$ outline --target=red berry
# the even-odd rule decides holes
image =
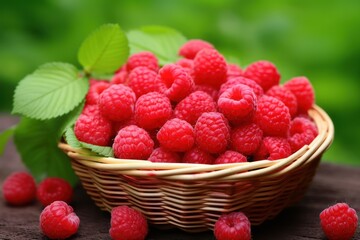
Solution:
[[[250,240],[251,238],[251,224],[250,222],[244,213],[240,212],[233,212],[229,214],[223,214],[216,222],[214,226],[214,234],[217,240]]]
[[[161,147],[155,149],[154,150],[151,154],[148,160],[152,162],[156,162],[171,163],[179,163],[181,160],[179,155],[178,154],[178,153],[171,151]]]
[[[89,105],[93,105],[98,103],[98,101],[100,94],[110,86],[110,84],[109,82],[99,81],[93,81],[92,85],[91,83],[90,86],[90,87],[86,96],[86,104]]]
[[[244,72],[243,71],[240,67],[241,66],[239,66],[235,64],[228,64],[227,67],[227,76],[228,80],[230,78],[242,76]]]
[[[254,92],[257,97],[258,97],[262,96],[264,92],[263,91],[262,87],[259,85],[254,81],[250,79],[246,78],[239,76],[241,77],[235,77],[228,80],[223,84],[222,84],[220,89],[219,92],[219,96],[228,89],[231,88],[236,85],[241,84],[249,86]]]
[[[157,138],[161,146],[168,149],[172,151],[181,152],[187,151],[193,147],[195,141],[194,136],[194,131],[192,126],[187,122],[183,120],[177,118],[173,118],[165,123],[161,128],[157,134]]]
[[[247,162],[247,158],[242,154],[234,151],[229,150],[219,156],[215,161],[214,164],[221,164],[234,163]]]
[[[244,73],[244,77],[252,79],[262,87],[264,91],[266,91],[270,88],[275,85],[278,85],[280,81],[280,75],[275,65],[270,62],[266,61],[258,61],[249,65],[246,69]]]
[[[36,195],[36,186],[35,182],[33,178],[29,173],[23,172],[15,172],[8,176],[5,180],[2,186],[3,197],[9,204],[17,206],[25,205],[31,202],[35,199]]]
[[[232,148],[238,152],[248,156],[253,155],[260,145],[262,141],[263,133],[261,129],[254,123],[250,123],[250,124],[243,125],[236,128],[232,130],[231,135],[231,142]]]
[[[132,88],[132,89],[136,95],[137,99],[138,98],[143,95],[150,92],[163,92],[165,87],[165,86],[162,82],[157,79],[157,73],[150,69],[145,67],[138,67],[131,71],[128,78],[129,80],[128,86]]]
[[[162,126],[172,115],[172,109],[170,101],[165,95],[157,92],[151,92],[141,96],[137,101],[135,107],[135,120],[138,125],[143,128],[149,130],[158,128]]]
[[[77,232],[79,227],[80,221],[79,217],[74,213],[73,208],[66,203],[62,201],[56,201],[45,207],[45,209],[41,212],[40,219],[40,228],[44,235],[51,239],[64,239],[68,238],[73,235]]]
[[[132,89],[126,86],[121,84],[116,84],[118,85],[113,85],[109,87],[109,88],[102,92],[99,98],[98,103],[101,114],[108,119],[112,121],[123,121],[128,119],[132,116],[136,99],[136,96]]]
[[[196,84],[204,84],[212,86],[217,89],[226,81],[227,67],[226,62],[224,58],[217,50],[213,49],[204,49],[199,51],[194,60],[194,79]]]
[[[134,125],[130,125],[125,127],[120,130],[114,140],[113,147],[115,157],[126,159],[141,159],[145,160],[148,159],[153,150],[154,143],[149,134],[145,130]]]
[[[214,101],[217,101],[219,93],[219,91],[213,87],[208,85],[195,85],[194,88],[194,92],[198,91],[202,91],[206,93],[212,97]]]
[[[193,67],[193,60],[185,58],[183,58],[179,60],[175,63],[180,66],[186,70],[187,70],[188,73],[191,74]]]
[[[291,79],[284,84],[284,87],[290,90],[295,96],[297,100],[298,106],[298,114],[303,113],[307,113],[307,112],[314,104],[315,100],[315,96],[313,87],[310,82],[306,77],[296,77]]]
[[[225,151],[228,145],[230,139],[229,126],[227,119],[221,113],[215,112],[208,112],[201,115],[196,123],[195,128],[195,138],[197,146],[207,152],[212,153],[220,153]]]
[[[113,240],[144,240],[148,232],[148,225],[146,219],[142,213],[134,209],[127,206],[120,206],[112,209],[111,214],[111,223],[110,221],[111,226],[109,231],[110,235]]]
[[[266,93],[266,95],[277,98],[278,99],[281,101],[288,107],[291,117],[293,117],[296,115],[298,106],[296,97],[295,96],[291,91],[286,88],[285,87],[276,85],[276,86],[271,87]]]
[[[264,135],[271,136],[283,136],[283,137],[287,136],[288,131],[290,127],[291,116],[290,115],[289,110],[284,103],[274,97],[266,96],[265,95],[259,99],[257,103],[257,109],[255,115],[255,121],[258,126],[263,130]]]
[[[329,240],[350,240],[355,235],[358,223],[358,217],[356,211],[348,206],[348,204],[344,203],[338,203],[334,205],[327,208],[320,213],[320,223],[324,233]]]
[[[70,203],[72,199],[73,194],[73,190],[70,184],[65,180],[61,178],[53,177],[49,177],[45,179],[39,184],[37,191],[37,196],[38,200],[42,203],[43,206],[46,206],[50,204],[55,201],[63,201],[67,203]]]
[[[286,138],[276,137],[265,137],[262,142],[260,146],[256,152],[254,156],[254,160],[262,160],[266,159],[271,160],[275,160],[285,158],[291,155],[291,148],[289,143]]]
[[[293,153],[294,152],[295,152],[305,145],[307,145],[311,143],[315,138],[318,134],[317,128],[315,124],[310,120],[306,118],[302,117],[297,117],[292,120],[290,127],[289,136],[288,140],[290,144]]]
[[[204,164],[213,164],[215,160],[213,156],[207,152],[204,151],[197,147],[194,148],[190,150],[185,153],[182,161],[185,163]]]
[[[126,84],[128,80],[128,75],[127,71],[121,71],[117,73],[111,78],[110,84],[111,83],[112,84]]]
[[[136,68],[137,67],[146,67],[156,72],[157,72],[159,68],[158,61],[157,57],[151,52],[143,51],[145,52],[142,52],[136,53],[129,57],[126,66],[127,71],[129,72]]]
[[[179,55],[184,57],[188,59],[194,59],[197,53],[201,50],[205,48],[209,49],[213,49],[214,48],[213,45],[203,40],[197,39],[192,39],[183,44],[179,50]]]

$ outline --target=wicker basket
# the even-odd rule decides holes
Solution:
[[[121,205],[130,205],[141,211],[145,215],[150,223],[160,227],[176,227],[189,232],[198,232],[212,229],[214,224],[221,214],[236,211],[244,211],[253,225],[259,225],[265,220],[273,218],[283,209],[300,200],[305,193],[315,173],[323,152],[329,147],[333,139],[334,130],[332,121],[320,107],[316,106],[308,112],[314,120],[320,133],[309,146],[305,146],[288,158],[274,161],[264,160],[255,162],[213,165],[194,164],[154,163],[143,160],[131,160],[100,157],[85,149],[75,149],[64,143],[60,143],[59,147],[68,154],[71,159],[72,166],[87,192],[101,209],[110,211],[114,207]]]

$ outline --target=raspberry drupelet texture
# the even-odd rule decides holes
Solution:
[[[90,84],[90,87],[86,96],[86,104],[89,105],[94,105],[98,103],[98,101],[100,94],[110,86],[110,84],[109,82],[99,81],[94,80],[93,83]]]
[[[221,164],[234,163],[247,162],[247,158],[242,154],[238,152],[229,150],[222,154],[215,160],[214,164]]]
[[[285,158],[291,155],[291,148],[289,143],[286,138],[278,137],[265,137],[262,141],[259,148],[258,149],[255,153],[254,156],[254,160],[262,160],[266,159],[271,160],[275,160]]]
[[[227,70],[227,66],[226,62],[224,58],[217,50],[213,49],[204,49],[199,51],[194,60],[194,67],[193,72],[194,76],[194,80],[196,84],[204,84],[212,86],[217,89],[226,81]]]
[[[275,65],[272,63],[268,61],[258,61],[251,64],[246,68],[244,73],[244,77],[249,78],[253,80],[261,86],[265,92],[270,88],[275,85],[278,85],[280,81],[280,75]]]
[[[128,86],[132,88],[132,89],[136,95],[137,99],[138,98],[143,95],[150,92],[163,92],[165,88],[165,86],[157,77],[157,73],[150,69],[145,67],[138,67],[131,71],[131,72],[128,77]]]
[[[309,119],[302,117],[297,117],[292,120],[292,121],[290,125],[289,135],[288,140],[290,144],[293,153],[294,152],[295,152],[305,145],[307,145],[311,143],[315,138],[318,134],[317,128],[315,124]]]
[[[202,114],[199,118],[195,125],[195,140],[198,147],[210,153],[221,153],[225,151],[228,145],[230,138],[230,128],[227,120],[222,113],[215,112],[208,112]]]
[[[227,79],[229,80],[231,78],[242,76],[244,72],[243,71],[240,67],[241,66],[239,66],[235,64],[228,64],[227,67]]]
[[[250,79],[243,77],[239,76],[241,77],[236,77],[229,79],[223,84],[222,84],[220,89],[219,92],[219,96],[228,89],[231,88],[236,85],[241,84],[249,86],[254,92],[257,97],[261,97],[264,93],[262,87],[259,85],[254,81]]]
[[[194,129],[187,121],[176,118],[174,118],[166,122],[163,126],[162,126],[157,134],[157,138],[161,146],[172,151],[179,152],[184,152],[191,149],[193,146],[195,141],[194,136]]]
[[[65,180],[61,178],[53,177],[49,177],[45,179],[38,185],[37,192],[37,196],[38,200],[42,203],[43,206],[46,206],[50,204],[55,201],[63,201],[69,204],[72,200],[73,192],[73,190],[70,184]]]
[[[203,40],[197,39],[193,39],[188,41],[180,47],[178,54],[188,59],[194,59],[197,53],[201,50],[205,48],[210,49],[214,49],[213,45]]]
[[[2,186],[2,190],[3,196],[7,203],[12,205],[17,206],[25,205],[31,203],[35,199],[36,195],[36,184],[33,178],[29,173],[23,172],[14,172],[6,178]]]
[[[116,84],[118,85],[113,85],[108,88],[101,93],[98,101],[99,109],[102,115],[108,119],[112,121],[123,121],[129,119],[132,115],[134,111],[134,107],[136,99],[136,95],[130,87],[120,84]]]
[[[126,84],[128,80],[128,75],[127,71],[122,71],[117,73],[111,78],[110,83],[113,84]]]
[[[232,149],[247,156],[253,155],[255,152],[259,147],[262,141],[263,136],[263,132],[255,123],[251,123],[249,124],[242,125],[233,129],[232,128],[231,137],[231,145]]]
[[[158,60],[156,56],[151,52],[146,51],[137,53],[131,55],[127,61],[126,66],[127,71],[130,72],[137,67],[146,67],[156,72],[158,71],[159,67]]]
[[[240,212],[233,212],[229,214],[223,214],[217,221],[214,226],[214,234],[217,240],[250,240],[251,238],[251,224],[249,220],[244,213]]]
[[[202,114],[206,112],[215,112],[217,111],[217,107],[215,102],[211,96],[206,93],[202,91],[197,91],[192,93],[176,105],[174,112],[175,117],[182,119],[188,122],[192,125],[196,125],[195,124],[197,120],[201,115]]]
[[[155,149],[154,150],[151,154],[148,160],[152,162],[156,162],[171,163],[177,163],[181,162],[181,159],[178,153],[168,150],[162,147],[159,147]]]
[[[144,160],[148,159],[152,152],[154,146],[154,142],[151,138],[148,132],[141,128],[135,125],[131,125],[123,128],[119,131],[114,140],[113,147],[115,157],[119,158],[128,159],[140,159]]]
[[[286,137],[290,126],[291,117],[288,109],[283,102],[273,97],[268,96],[264,95],[257,101],[257,107],[255,115],[255,122],[263,131],[264,135],[269,136],[279,136]]]
[[[209,153],[197,147],[194,147],[194,148],[188,151],[184,154],[182,162],[185,163],[206,164],[213,164],[215,160],[215,158]]]
[[[218,95],[219,91],[213,87],[208,85],[195,85],[194,88],[194,92],[198,91],[202,91],[208,94],[212,97],[214,101],[217,101],[218,97]]]
[[[347,204],[345,203],[338,203],[334,205],[327,208],[320,213],[320,222],[322,229],[326,236],[330,240],[350,240],[355,235],[358,223],[358,217],[356,211]]]
[[[284,84],[284,87],[290,90],[295,96],[297,100],[298,106],[298,114],[305,113],[314,105],[315,99],[315,95],[313,87],[310,82],[306,77],[296,77],[291,79]]]
[[[295,117],[295,114],[296,116],[298,106],[296,97],[295,96],[291,91],[286,88],[282,86],[277,85],[272,87],[266,92],[267,97],[268,96],[275,97],[281,101],[288,107],[291,117]]]
[[[142,213],[134,209],[127,206],[119,206],[112,209],[111,214],[111,219],[110,224],[111,226],[109,232],[111,239],[116,240],[144,240],[148,232],[148,225],[146,219]]]
[[[170,100],[163,94],[156,92],[151,92],[141,96],[137,101],[135,105],[135,113],[134,117],[137,125],[147,130],[155,129],[161,127],[172,115],[172,108]]]
[[[165,87],[164,93],[170,100],[174,102],[178,102],[187,96],[193,91],[194,83],[192,78],[185,69],[175,64],[167,64],[160,69],[157,76],[157,81],[162,82]]]
[[[218,100],[218,106],[219,112],[223,113],[226,118],[231,122],[235,122],[237,123],[247,121],[252,118],[255,112],[256,108],[257,98],[253,90],[249,87],[242,84],[238,84],[228,89],[222,94],[221,94]]]
[[[79,217],[74,213],[73,208],[66,203],[62,201],[56,201],[46,207],[41,213],[40,218],[40,228],[42,232],[46,236],[51,239],[64,239],[68,238],[73,235],[77,232],[79,227],[80,221]]]

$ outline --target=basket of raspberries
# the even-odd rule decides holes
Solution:
[[[130,56],[124,65],[117,70],[110,81],[91,79],[84,107],[74,126],[73,131],[77,139],[84,143],[111,148],[113,154],[108,157],[101,156],[87,149],[74,147],[65,140],[58,145],[71,159],[72,166],[87,192],[101,209],[111,211],[114,207],[126,205],[135,208],[145,216],[149,223],[161,227],[176,227],[189,232],[199,232],[212,228],[221,215],[236,212],[245,213],[252,225],[257,225],[276,216],[280,211],[301,199],[313,177],[322,155],[332,142],[334,131],[332,121],[321,108],[315,105],[314,89],[307,77],[295,77],[280,84],[280,73],[274,64],[268,61],[258,61],[250,64],[245,68],[227,62],[220,52],[211,44],[202,40],[188,40],[178,51],[181,60],[160,66],[156,55],[149,51],[138,52]]]

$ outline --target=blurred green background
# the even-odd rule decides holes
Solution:
[[[245,66],[254,61],[264,59],[275,63],[282,75],[282,82],[294,76],[304,75],[310,79],[315,88],[317,104],[326,110],[333,120],[336,132],[334,143],[324,156],[324,160],[360,166],[359,132],[360,104],[360,0],[324,0],[282,1],[190,0],[174,1],[160,0],[145,1],[123,0],[119,1],[81,0],[54,0],[16,1],[2,1],[0,12],[0,112],[10,111],[13,91],[16,83],[43,63],[53,61],[69,62],[77,65],[77,51],[83,39],[96,28],[104,23],[119,23],[125,31],[145,25],[163,25],[175,28],[181,32],[188,38],[200,38],[211,42],[228,58]]]

